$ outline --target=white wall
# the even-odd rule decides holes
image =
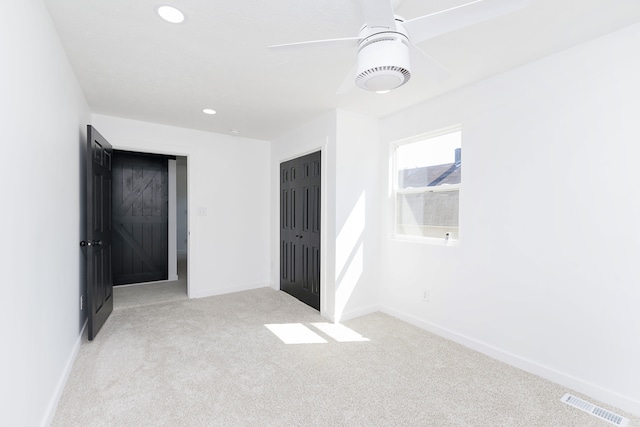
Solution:
[[[374,149],[379,145],[377,120],[342,110],[337,111],[337,123],[335,209],[336,226],[335,233],[336,248],[335,259],[336,302],[335,321],[342,320],[377,311],[378,307],[378,294],[379,214],[379,197],[380,177],[378,161],[378,150]]]
[[[187,165],[186,158],[182,157],[178,157],[176,161],[177,207],[177,244],[178,258],[185,258],[187,253],[188,213],[187,173]]]
[[[460,213],[461,244],[455,248],[389,240],[392,208],[387,185],[381,188],[383,222],[387,230],[381,244],[383,277],[380,295],[385,311],[462,342],[487,353],[626,410],[640,415],[640,262],[640,201],[635,186],[640,182],[638,114],[640,110],[640,24],[634,26],[384,118],[381,122],[381,168],[388,174],[389,142],[461,122],[462,126],[464,163]],[[421,289],[431,290],[430,302],[420,302]]]
[[[377,250],[377,210],[379,205],[375,189],[377,180],[377,151],[369,149],[377,145],[377,121],[357,114],[339,110],[330,112],[272,141],[271,162],[272,186],[271,234],[272,284],[275,289],[279,289],[279,267],[280,263],[279,238],[280,224],[279,166],[282,162],[322,149],[322,185],[321,288],[321,314],[326,318],[337,321],[375,311],[377,307],[377,284],[375,271]]]
[[[243,138],[94,114],[91,123],[116,149],[187,156],[188,182],[188,217],[189,229],[188,284],[190,297],[202,297],[262,287],[269,285],[270,185],[269,162],[270,142]]]
[[[2,339],[0,355],[0,425],[34,426],[47,423],[51,415],[80,341],[79,337],[85,318],[79,307],[80,296],[85,289],[84,260],[79,243],[84,236],[84,175],[83,156],[89,111],[45,8],[40,0],[23,0],[4,4],[0,20],[0,125],[3,156],[6,160],[0,170],[2,193],[0,256],[2,276],[2,296],[0,300],[0,335]]]

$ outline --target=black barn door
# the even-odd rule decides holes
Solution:
[[[320,310],[320,239],[321,153],[317,152],[299,158],[282,163],[280,167],[280,202],[281,244],[280,289],[297,298],[315,309]]]
[[[88,339],[92,341],[113,310],[112,275],[112,229],[111,206],[112,172],[112,146],[89,124],[87,132],[87,151],[86,155],[87,171],[87,240],[80,243],[87,248],[87,279]]]
[[[167,280],[168,276],[168,162],[167,157],[163,156],[117,151],[114,155],[113,166],[113,276],[115,285]]]

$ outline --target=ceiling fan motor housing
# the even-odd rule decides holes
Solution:
[[[358,64],[355,82],[361,88],[372,91],[385,91],[394,89],[406,83],[411,77],[410,65],[409,42],[406,36],[397,32],[381,32],[365,39],[359,44]]]

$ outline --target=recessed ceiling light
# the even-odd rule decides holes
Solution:
[[[376,93],[381,94],[385,94],[390,92],[390,90],[379,90],[381,91],[376,91]]]
[[[180,23],[184,21],[185,17],[183,13],[175,7],[165,5],[157,8],[157,12],[160,16],[162,18],[167,21],[171,23]]]
[[[236,135],[234,134],[239,134],[239,130],[237,129],[230,129],[229,133],[230,131],[230,133]]]
[[[216,114],[216,111],[212,109],[206,108],[202,110],[202,112],[209,115],[213,115]]]

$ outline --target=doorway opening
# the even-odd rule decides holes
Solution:
[[[188,298],[187,270],[188,254],[188,226],[187,157],[114,150],[113,199],[114,253],[114,309],[158,303]]]

